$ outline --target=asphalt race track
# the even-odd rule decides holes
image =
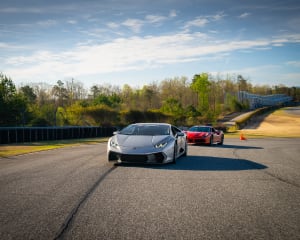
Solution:
[[[188,156],[179,158],[176,165],[148,166],[139,165],[109,164],[106,160],[106,144],[84,145],[29,154],[8,158],[0,158],[0,239],[171,239],[300,239],[300,139],[267,138],[242,141],[235,139],[225,139],[224,146],[189,146]]]

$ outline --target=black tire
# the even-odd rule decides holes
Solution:
[[[185,151],[183,155],[184,157],[187,156],[187,142],[185,145]]]
[[[213,143],[213,137],[212,135],[210,139],[209,145],[210,147]]]
[[[177,147],[177,143],[175,143],[174,148],[173,158],[171,163],[174,164],[176,164],[176,157]]]
[[[217,144],[222,145],[223,145],[224,139],[224,135],[221,137],[221,141]]]

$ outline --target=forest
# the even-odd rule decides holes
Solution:
[[[196,124],[204,124],[208,123],[215,124],[227,114],[238,111],[248,111],[248,102],[239,102],[237,98],[237,91],[244,91],[260,95],[285,94],[293,97],[294,101],[300,101],[300,87],[288,87],[282,84],[273,86],[265,85],[252,85],[251,82],[239,75],[225,76],[227,77],[215,76],[205,72],[200,74],[195,74],[191,80],[186,77],[176,77],[149,84],[142,87],[133,87],[128,84],[122,86],[107,84],[94,85],[89,89],[85,89],[83,83],[75,80],[65,81],[58,80],[56,84],[52,86],[44,83],[16,86],[10,77],[0,73],[0,126],[119,126],[135,122],[168,122],[180,126],[190,126]]]

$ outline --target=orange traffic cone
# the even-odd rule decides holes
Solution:
[[[240,140],[247,140],[246,137],[245,138],[242,132],[240,135]]]

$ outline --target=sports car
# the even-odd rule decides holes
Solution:
[[[175,126],[165,123],[137,123],[129,125],[120,131],[114,132],[114,135],[108,140],[107,149],[107,153],[108,161],[114,161],[134,163],[148,163],[152,164],[175,163],[177,158],[187,155],[187,142],[185,133]]]
[[[210,126],[193,126],[186,131],[187,139],[188,143],[201,144],[205,144],[209,145],[216,144],[222,145],[224,141],[224,135],[223,131],[219,130],[216,129]]]

